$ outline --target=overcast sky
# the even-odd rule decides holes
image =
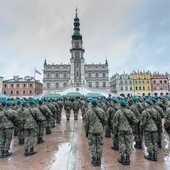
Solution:
[[[22,77],[25,75],[34,75],[34,67],[42,73],[44,60],[46,58],[48,64],[67,64],[70,60],[71,36],[73,33],[73,22],[75,15],[75,8],[78,7],[78,16],[80,20],[80,27],[83,38],[83,45],[85,49],[85,63],[105,63],[106,57],[109,63],[110,77],[116,72],[121,73],[125,72],[129,73],[135,70],[146,70],[164,72],[170,72],[170,0],[95,0],[21,0],[0,0],[0,75],[7,79],[12,78],[14,74]],[[40,76],[36,74],[36,79],[42,79],[42,75]]]

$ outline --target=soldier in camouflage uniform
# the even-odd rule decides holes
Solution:
[[[117,135],[118,137],[118,145],[119,143],[118,149],[119,147],[119,152],[120,156],[118,160],[119,162],[120,163],[124,165],[129,165],[130,163],[130,157],[132,150],[132,141],[133,137],[132,132],[132,128],[131,126],[138,123],[138,121],[136,118],[134,114],[131,110],[127,109],[127,102],[123,100],[120,100],[120,102],[121,108],[115,113],[113,121],[113,137]]]
[[[105,115],[104,110],[98,107],[97,105],[98,103],[96,99],[92,99],[91,104],[92,102],[92,106],[88,109],[86,114],[85,129],[86,137],[88,137],[89,145],[91,153],[92,158],[92,162],[91,162],[93,166],[99,166],[101,165],[102,149],[103,141],[103,137],[104,127],[102,126],[106,125],[107,121],[107,117]]]
[[[134,139],[134,141],[137,143],[133,146],[138,149],[142,149],[142,139],[143,137],[141,133],[140,126],[140,121],[141,115],[138,108],[138,98],[136,97],[134,97],[133,100],[134,103],[131,105],[129,109],[133,112],[138,120],[138,124],[136,124],[134,125],[132,131],[133,129]]]
[[[60,98],[59,100],[58,98],[57,103],[59,107],[58,114],[59,112],[60,122],[61,120],[62,114],[63,102]]]
[[[25,144],[24,143],[24,117],[23,113],[27,105],[25,101],[24,101],[22,102],[21,103],[21,107],[18,108],[17,111],[18,116],[20,120],[20,124],[18,124],[18,135],[19,145]]]
[[[160,120],[157,122],[158,132],[158,148],[162,148],[162,120],[165,116],[165,114],[163,110],[158,104],[156,98],[151,98],[151,101],[152,99],[154,109],[158,111]]]
[[[56,123],[60,123],[61,119],[61,113],[60,108],[56,100],[54,101],[53,102],[54,107],[55,105],[56,114],[55,115],[55,119]]]
[[[51,134],[52,133],[51,130],[51,123],[52,115],[53,115],[51,111],[46,105],[45,103],[44,105],[42,100],[39,100],[39,106],[38,107],[41,112],[45,115],[46,119],[45,126],[46,134]]]
[[[145,108],[141,115],[140,127],[141,125],[141,133],[144,133],[145,144],[147,148],[147,152],[150,153],[146,156],[143,156],[147,159],[153,161],[157,161],[157,154],[158,148],[157,143],[158,139],[158,135],[157,131],[158,129],[156,124],[155,121],[157,118],[157,112],[151,108],[152,102],[150,100],[146,100],[145,103]]]
[[[114,124],[113,119],[116,112],[119,108],[118,103],[118,101],[113,97],[112,99],[111,97],[111,102],[110,106],[107,111],[107,115],[106,113],[108,121],[106,128],[109,132],[106,133],[111,133],[113,130],[113,122]],[[113,146],[111,148],[114,150],[118,150],[118,140],[117,136],[113,138],[112,137],[113,142]]]
[[[167,104],[166,112],[165,116],[166,114],[165,118],[164,125],[165,130],[168,134],[170,138],[170,98],[167,100],[169,100]]]
[[[74,120],[78,120],[78,114],[80,106],[80,104],[78,100],[76,99],[75,99],[72,104],[72,108],[74,113]]]
[[[67,99],[66,99],[64,103],[64,107],[66,114],[67,121],[71,120],[70,119],[70,115],[72,107],[72,102]]]
[[[36,108],[35,107],[35,102],[34,100],[30,100],[29,103],[30,103],[30,107],[25,109],[23,113],[24,113],[24,142],[25,152],[25,156],[29,156],[33,155],[37,153],[37,151],[35,151],[36,141],[38,129],[37,123],[40,122],[44,121],[44,115],[43,117],[41,113],[40,115],[40,111]]]
[[[5,106],[2,111],[2,109],[1,108],[0,117],[0,158],[4,158],[9,156],[13,154],[10,151],[9,153],[10,148],[11,140],[12,142],[12,137],[14,129],[14,125],[16,122],[20,124],[19,119],[17,116],[17,112],[11,109],[11,107],[13,104],[14,103],[10,101],[6,101],[4,104]]]

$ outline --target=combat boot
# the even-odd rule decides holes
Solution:
[[[30,147],[30,152],[29,156],[31,156],[37,153],[37,151],[35,151],[33,147],[31,149]]]
[[[40,144],[44,142],[43,138],[42,137],[38,137],[37,140],[37,144]]]
[[[106,131],[105,137],[108,138],[112,137],[111,136],[111,133],[108,131]]]
[[[116,143],[115,142],[111,148],[112,149],[116,151],[118,151],[118,144]]]
[[[92,157],[92,159],[91,163],[93,166],[97,166],[97,161],[96,157]]]
[[[29,156],[30,153],[28,148],[26,149],[25,150],[25,156]]]
[[[154,153],[153,156],[153,161],[157,161],[157,153]]]
[[[19,145],[25,144],[24,143],[24,139],[23,138],[19,138]]]
[[[120,156],[122,157],[118,159],[118,162],[124,165],[127,165],[126,161],[126,157],[124,156]]]
[[[146,156],[144,156],[144,158],[152,161],[154,160],[153,155],[154,154],[150,153]]]
[[[5,158],[12,155],[12,153],[7,150],[4,150],[4,154],[3,158]]]
[[[99,157],[97,157],[97,166],[101,166],[101,158]]]
[[[4,156],[4,150],[0,150],[0,158],[3,158]]]
[[[162,146],[161,141],[159,141],[157,142],[158,148],[162,148]]]
[[[51,134],[52,133],[50,129],[48,129],[47,131],[46,129],[46,134]]]
[[[126,155],[126,164],[129,165],[130,165],[130,155]]]

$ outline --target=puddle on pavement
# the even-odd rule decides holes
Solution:
[[[46,169],[52,170],[56,170],[56,169],[60,170],[61,169],[65,169],[67,170],[67,166],[68,164],[69,158],[71,147],[70,143],[66,142],[68,143],[64,143],[59,146],[59,149],[54,155],[51,162],[50,161],[51,166]]]

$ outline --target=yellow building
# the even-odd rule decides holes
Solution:
[[[151,94],[151,72],[147,71],[148,72],[142,71],[144,72],[137,71],[139,72],[133,72],[132,75],[134,90],[135,95],[146,95],[146,96]]]

